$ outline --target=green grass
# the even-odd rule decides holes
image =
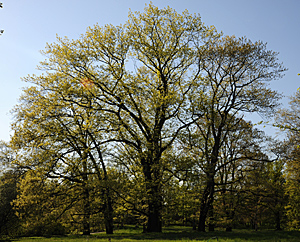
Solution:
[[[232,232],[227,232],[221,231],[201,233],[197,232],[185,227],[173,227],[165,228],[162,233],[151,233],[147,234],[141,233],[141,229],[136,229],[129,227],[126,229],[118,230],[117,229],[113,235],[107,235],[104,233],[96,233],[89,236],[72,235],[64,237],[54,237],[50,238],[34,237],[23,238],[11,240],[11,241],[30,242],[102,242],[109,242],[109,238],[113,242],[142,242],[146,241],[155,242],[174,242],[175,240],[185,242],[190,241],[205,242],[207,241],[214,242],[218,240],[212,238],[217,237],[219,242],[250,242],[254,241],[273,242],[300,242],[300,231],[273,231],[269,230],[263,231],[239,230],[235,230]]]

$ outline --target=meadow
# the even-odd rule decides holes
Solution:
[[[120,230],[116,230],[113,235],[107,235],[104,233],[94,233],[90,236],[72,235],[61,237],[52,237],[48,238],[44,237],[31,237],[6,240],[7,241],[34,242],[84,242],[88,241],[95,242],[99,241],[112,242],[141,242],[145,241],[156,242],[166,242],[183,241],[181,242],[194,241],[204,242],[208,241],[212,242],[216,241],[225,242],[249,242],[253,241],[274,242],[295,242],[300,241],[300,231],[281,231],[265,230],[261,231],[243,230],[235,230],[232,232],[219,231],[202,233],[198,232],[186,227],[172,227],[164,228],[163,233],[142,233],[141,229],[137,229],[132,227],[128,227]]]

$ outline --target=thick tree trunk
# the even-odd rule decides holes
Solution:
[[[198,231],[201,232],[205,232],[205,225],[206,217],[203,211],[203,209],[201,214],[200,212],[200,215],[198,225]]]
[[[156,209],[149,214],[147,228],[147,232],[162,232],[162,228],[160,215],[160,211],[159,211]]]
[[[158,164],[158,161],[154,162],[152,157],[148,157],[148,162],[143,161],[143,171],[145,176],[146,188],[146,192],[148,207],[148,213],[147,226],[146,231],[149,232],[162,232],[161,209],[162,211],[162,202],[160,182],[160,171],[154,166]]]
[[[149,207],[149,211],[147,227],[147,232],[162,232],[161,212],[161,204],[160,200],[162,199],[158,198],[160,197],[154,196],[157,197],[157,202],[155,198],[151,201],[150,200],[148,205]]]
[[[113,228],[114,230],[113,221],[113,211],[112,202],[109,189],[107,189],[106,192],[106,199],[104,207],[104,218],[105,222],[106,234],[113,234]]]
[[[146,186],[148,193],[147,192],[148,202],[148,213],[147,228],[147,232],[162,232],[161,209],[162,211],[162,199],[160,193],[160,187],[158,184],[148,183],[148,186]]]

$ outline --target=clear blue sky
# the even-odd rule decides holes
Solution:
[[[37,72],[36,67],[44,58],[39,51],[44,49],[46,42],[53,43],[56,39],[56,35],[77,38],[90,26],[96,23],[100,25],[110,24],[117,25],[124,23],[127,19],[129,8],[133,11],[143,11],[145,4],[151,2],[147,0],[53,0],[0,0],[3,4],[3,9],[0,9],[0,29],[6,30],[0,39],[0,140],[9,141],[10,125],[12,118],[9,112],[18,102],[22,89],[26,84],[20,78]],[[253,41],[260,40],[268,43],[268,48],[280,53],[279,58],[288,69],[284,78],[271,84],[272,87],[287,96],[292,95],[300,85],[300,77],[296,75],[300,70],[299,60],[300,56],[300,0],[152,0],[153,4],[161,8],[169,6],[181,13],[186,9],[191,13],[200,13],[203,22],[207,25],[214,25],[217,29],[227,35],[245,36]],[[287,107],[288,99],[283,98],[283,105]]]

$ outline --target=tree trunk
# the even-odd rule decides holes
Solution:
[[[226,226],[226,232],[232,232],[232,226]]]
[[[89,216],[85,215],[84,214],[83,227],[83,235],[90,235],[90,229]]]
[[[209,225],[208,223],[209,228],[209,232],[214,232],[215,225],[214,220],[214,215],[213,206],[211,203],[209,210]]]
[[[197,228],[197,224],[194,218],[193,221],[193,230],[196,230]]]
[[[90,207],[89,196],[89,192],[88,188],[85,187],[84,189],[83,200],[84,198],[83,213],[83,235],[90,235]]]
[[[214,176],[212,175],[208,175],[207,180],[207,184],[204,191],[203,195],[201,199],[200,209],[200,213],[198,227],[198,231],[203,232],[205,232],[205,222],[206,222],[209,210],[210,210],[213,203],[214,189]]]
[[[109,189],[107,188],[105,192],[106,194],[106,200],[104,206],[104,218],[105,222],[106,234],[113,234],[113,228],[114,230],[113,221],[113,211],[112,202]]]
[[[162,199],[160,195],[159,186],[156,185],[151,187],[150,194],[148,194],[149,197],[148,202],[148,215],[147,232],[162,232],[161,212],[162,206]]]
[[[149,210],[148,222],[147,227],[147,232],[162,232],[162,226],[161,222],[160,209],[158,209],[153,206],[152,207],[151,211]],[[150,207],[152,206],[150,205],[149,205]]]
[[[91,215],[90,208],[90,193],[88,185],[88,174],[86,157],[86,153],[84,153],[83,164],[83,172],[84,172],[82,177],[84,182],[83,183],[83,206],[83,235],[90,235],[90,213]]]
[[[200,210],[200,214],[198,227],[198,231],[203,232],[205,232],[205,223],[207,219],[207,216],[210,210],[213,211],[213,206],[215,187],[215,182],[214,180],[216,172],[215,169],[218,162],[218,158],[221,140],[222,128],[224,125],[224,123],[218,127],[217,136],[213,137],[215,142],[212,150],[211,157],[207,156],[207,159],[208,163],[206,169],[206,187],[205,187],[203,195],[201,199]],[[209,231],[213,231],[214,227],[211,223],[209,226]],[[212,213],[211,219],[213,220],[213,215]]]
[[[233,227],[233,223],[235,215],[235,211],[234,200],[233,202],[234,197],[231,191],[228,200],[230,201],[227,201],[228,207],[225,206],[225,201],[224,199],[223,205],[225,209],[225,213],[228,220],[227,224],[226,225],[226,232],[232,232]],[[231,189],[233,189],[232,186]]]
[[[275,219],[276,227],[276,231],[278,231],[282,230],[281,226],[281,222],[280,213],[281,212],[277,211],[275,213]]]
[[[201,232],[205,232],[205,226],[206,216],[205,218],[204,212],[200,212],[200,215],[198,225],[198,231]],[[200,209],[201,211],[201,208]]]
[[[142,162],[143,166],[143,170],[145,178],[146,188],[146,192],[148,207],[148,211],[147,226],[146,231],[149,232],[162,232],[161,209],[162,211],[162,202],[160,182],[160,173],[159,169],[155,168],[155,163],[157,166],[159,158],[158,160],[157,158],[156,162],[153,161],[153,157],[149,156],[147,161],[146,163],[144,159]]]

